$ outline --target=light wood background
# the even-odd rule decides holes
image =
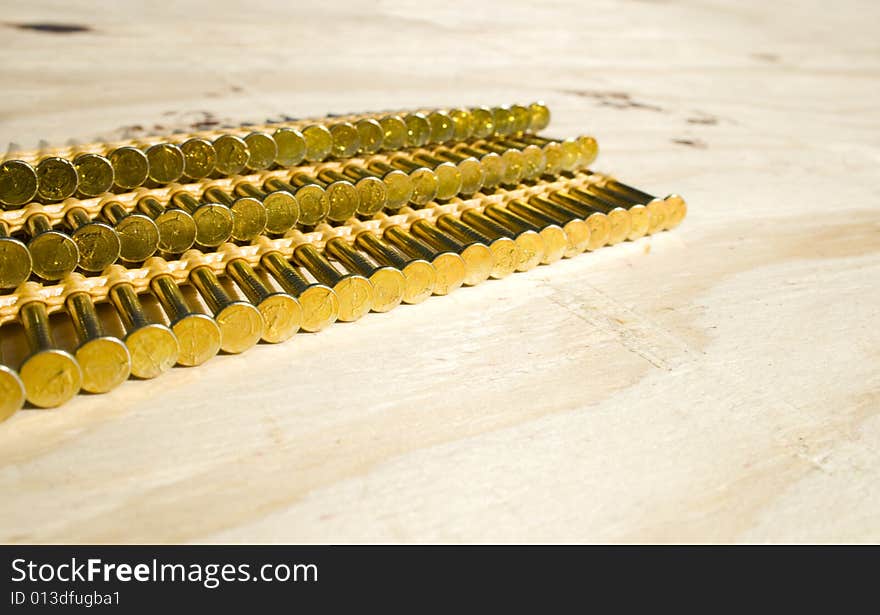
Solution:
[[[199,369],[177,369],[153,382],[130,382],[107,396],[82,396],[58,411],[24,410],[0,427],[0,539],[5,542],[833,542],[880,541],[880,230],[878,191],[880,156],[880,6],[875,2],[728,2],[717,0],[669,2],[374,2],[349,5],[213,1],[201,2],[7,2],[2,13],[0,139],[24,146],[220,121],[431,105],[495,104],[543,98],[554,110],[551,135],[596,134],[602,148],[599,167],[656,193],[679,192],[689,200],[691,214],[678,230],[459,292],[238,356],[220,356]],[[82,25],[87,31],[56,34],[17,26],[45,22]]]

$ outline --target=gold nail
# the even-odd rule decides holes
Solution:
[[[337,320],[339,309],[339,302],[335,293],[329,286],[319,283],[308,282],[279,252],[271,251],[264,254],[261,259],[262,265],[288,294],[298,299],[302,309],[302,319],[301,328],[306,331],[315,332],[322,330]]]
[[[185,156],[183,152],[177,145],[170,143],[158,143],[147,148],[145,152],[148,163],[148,178],[157,184],[163,185],[177,181],[183,176],[185,168]]]
[[[578,219],[566,219],[562,216],[555,215],[551,212],[542,210],[522,200],[512,200],[505,205],[512,212],[530,221],[537,226],[544,227],[553,225],[561,227],[566,234],[567,246],[564,253],[565,258],[570,258],[584,252],[589,245],[590,229],[585,221]]]
[[[414,204],[420,206],[424,206],[436,197],[439,184],[439,180],[436,173],[432,170],[425,167],[419,167],[408,174],[413,188],[409,200]],[[368,169],[373,172],[383,176],[392,172],[398,170],[386,163],[381,161],[371,161],[368,165]]]
[[[223,176],[237,175],[245,168],[250,156],[248,145],[243,139],[237,136],[228,134],[224,134],[216,138],[213,142],[213,146],[216,153],[215,168],[216,174]]]
[[[181,190],[171,196],[171,202],[180,209],[190,214],[196,226],[196,232],[195,243],[208,247],[216,247],[229,240],[232,236],[234,225],[234,215],[228,207],[215,203],[202,204],[192,194]]]
[[[25,223],[25,229],[31,238],[27,245],[32,258],[32,268],[34,273],[45,280],[53,281],[61,279],[76,268],[79,257],[77,245],[67,234],[53,230],[48,217],[41,213],[35,213],[28,217]]]
[[[539,257],[540,264],[548,265],[560,260],[563,256],[568,246],[566,235],[562,228],[556,224],[540,226],[531,223],[528,219],[521,217],[504,207],[495,204],[491,204],[486,206],[483,212],[486,217],[492,219],[502,227],[509,230],[513,234],[516,241],[524,235],[537,234],[541,241],[541,248],[535,251],[535,257]]]
[[[372,286],[372,296],[371,309],[376,312],[387,312],[399,306],[403,299],[406,283],[403,273],[394,267],[374,264],[354,248],[344,238],[336,237],[329,240],[325,246],[325,251],[342,264],[347,270],[360,275],[368,279]]]
[[[180,254],[192,247],[195,242],[197,231],[197,226],[191,215],[182,209],[172,208],[167,209],[154,197],[147,196],[142,198],[138,203],[138,209],[154,221],[159,231],[159,237],[158,248],[161,252],[171,254]]]
[[[252,304],[257,307],[263,319],[262,340],[271,343],[280,343],[292,337],[300,328],[302,321],[302,309],[298,300],[289,294],[270,290],[259,278],[254,270],[244,259],[236,258],[228,262],[226,268],[227,273],[237,285]]]
[[[87,292],[77,291],[67,297],[65,303],[67,311],[73,323],[79,342],[74,355],[82,371],[82,389],[94,393],[105,393],[115,388],[129,377],[131,369],[131,359],[128,349],[121,340],[107,335],[95,309],[94,303]]]
[[[264,186],[266,190],[287,192],[294,195],[299,207],[299,224],[306,226],[313,226],[326,219],[330,209],[330,202],[326,192],[321,186],[314,184],[309,184],[298,188],[278,178],[265,179]]]
[[[380,179],[374,176],[369,175],[358,179],[354,185],[358,192],[359,198],[359,205],[356,213],[363,216],[370,216],[383,209],[387,203],[388,190],[385,183]],[[319,179],[329,184],[341,181],[348,182],[348,178],[342,174],[332,169],[323,169],[318,174]]]
[[[332,288],[339,301],[339,310],[338,319],[345,322],[355,321],[370,311],[372,306],[373,294],[372,286],[369,281],[361,275],[351,273],[347,274],[340,273],[315,247],[309,244],[301,244],[294,249],[294,260],[306,269],[320,282]]]
[[[212,143],[206,139],[194,137],[187,140],[180,144],[179,147],[184,157],[184,176],[192,180],[199,180],[207,177],[211,175],[215,169],[217,158],[217,153]]]
[[[135,147],[124,146],[115,149],[108,156],[114,171],[114,182],[117,187],[124,190],[131,190],[141,185],[147,180],[149,173],[149,162],[144,152]]]
[[[272,136],[276,144],[277,149],[276,160],[277,164],[283,167],[289,167],[298,165],[305,159],[306,149],[306,142],[302,133],[297,129],[286,127],[280,127],[273,132]]]
[[[40,161],[36,168],[37,179],[38,183],[37,195],[44,201],[58,201],[68,198],[76,192],[78,184],[78,178],[76,169],[70,161],[59,157],[47,157]]]
[[[405,303],[416,304],[425,300],[433,294],[437,275],[433,265],[424,259],[408,257],[393,246],[383,241],[369,231],[363,230],[357,234],[355,241],[356,245],[365,251],[380,264],[398,269],[403,274],[405,281],[404,291],[402,299]]]
[[[255,198],[263,204],[266,214],[266,220],[265,231],[270,234],[282,234],[294,227],[300,216],[299,205],[292,193],[284,190],[268,192],[249,182],[238,182],[233,189],[238,196]]]
[[[435,171],[443,165],[454,164],[458,170],[459,177],[461,178],[461,185],[459,189],[459,194],[467,196],[471,195],[479,191],[483,186],[485,174],[483,167],[479,160],[473,157],[466,157],[455,163],[448,161],[441,160],[433,156],[430,151],[422,150],[418,150],[412,153],[412,158],[423,165],[434,169]],[[441,191],[438,188],[438,199]]]
[[[7,289],[15,288],[27,280],[32,270],[32,259],[27,247],[20,241],[9,236],[7,225],[0,220],[0,288]]]
[[[10,367],[4,364],[2,360],[2,348],[0,348],[0,422],[6,420],[22,408],[25,400],[25,390],[23,382],[17,372]]]
[[[464,238],[460,241],[449,234],[445,233],[429,222],[423,219],[418,219],[411,223],[410,231],[413,235],[439,250],[447,250],[458,254],[465,263],[465,271],[464,284],[471,286],[481,283],[489,278],[493,274],[495,262],[493,254],[487,244],[476,237]]]
[[[53,408],[59,406],[73,398],[81,388],[82,373],[79,365],[74,357],[54,344],[50,330],[47,310],[45,304],[39,301],[32,301],[20,307],[19,318],[23,327],[29,350],[29,354],[20,367],[19,374],[24,385],[27,400],[34,405],[43,408]]]
[[[295,173],[290,180],[292,184],[300,188],[312,184],[316,185],[324,189],[329,203],[329,210],[326,217],[330,220],[338,222],[343,222],[355,215],[360,204],[358,191],[352,183],[347,180],[325,182],[306,173]]]
[[[559,201],[548,197],[552,195],[536,195],[529,198],[528,202],[538,208],[567,220],[582,220],[589,226],[590,234],[587,250],[592,251],[596,250],[607,244],[610,234],[610,225],[606,215],[596,212],[590,212],[586,217],[581,209],[573,209],[563,201]]]
[[[105,204],[102,210],[103,215],[113,226],[118,236],[120,245],[119,258],[123,261],[133,263],[142,262],[154,254],[159,247],[160,233],[157,224],[148,216],[138,213],[126,211],[120,203],[112,201]]]
[[[464,260],[456,253],[447,249],[436,249],[402,228],[395,225],[386,228],[383,233],[383,238],[406,254],[414,258],[429,262],[435,269],[436,278],[433,293],[439,295],[446,295],[461,287],[464,282],[466,271]]]
[[[189,278],[212,312],[221,332],[221,348],[224,352],[238,354],[252,347],[262,338],[264,326],[262,315],[256,307],[247,302],[233,299],[223,288],[213,271],[205,265],[200,265],[190,271]]]
[[[494,228],[487,219],[474,224],[471,220],[446,214],[439,217],[437,221],[437,226],[464,241],[468,238],[472,241],[477,241],[489,247],[492,255],[492,266],[490,276],[496,279],[500,279],[512,274],[523,259],[522,249],[517,241],[503,233],[494,232]],[[522,240],[526,247],[532,247]]]
[[[439,164],[435,166],[431,169],[437,177],[437,188],[435,198],[442,200],[447,200],[456,196],[460,193],[463,181],[462,174],[458,167],[455,163],[439,161]],[[423,163],[414,161],[404,155],[397,155],[391,158],[391,164],[399,169],[412,174],[418,172],[422,169],[426,168]]]
[[[235,197],[218,187],[210,187],[205,190],[202,198],[203,202],[221,204],[229,208],[233,215],[232,240],[248,242],[259,236],[265,229],[268,217],[263,203],[254,197]]]
[[[78,191],[81,196],[89,198],[98,196],[110,190],[114,183],[114,169],[109,159],[97,153],[83,153],[76,156],[73,161],[78,177]]]
[[[408,203],[412,195],[414,185],[408,174],[398,170],[393,170],[387,173],[379,173],[373,172],[358,165],[350,164],[343,168],[344,175],[359,182],[366,179],[379,179],[385,185],[386,193],[385,208],[394,211],[399,209]]]
[[[219,352],[221,344],[221,332],[217,323],[210,316],[194,311],[190,308],[172,276],[168,274],[160,274],[151,280],[150,287],[169,319],[171,328],[179,344],[178,364],[186,366],[197,366],[212,358]]]
[[[0,204],[7,209],[13,209],[24,205],[36,198],[38,183],[36,170],[27,162],[20,160],[8,160],[0,163]]]
[[[278,147],[275,140],[269,135],[263,132],[252,132],[244,137],[244,140],[247,145],[249,154],[248,158],[245,164],[246,168],[252,171],[258,171],[270,168],[275,163],[278,153]]]
[[[80,207],[74,207],[66,212],[65,221],[72,230],[72,238],[77,247],[79,255],[78,266],[86,272],[100,272],[113,263],[119,258],[121,246],[120,239],[115,230],[107,224],[91,220],[86,210]]]

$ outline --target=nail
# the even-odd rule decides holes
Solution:
[[[37,189],[38,183],[36,170],[27,162],[20,160],[8,160],[0,163],[0,202],[6,210],[20,207],[35,199],[37,195]]]
[[[300,216],[299,205],[292,193],[283,190],[268,192],[253,184],[246,182],[239,182],[234,186],[234,191],[238,196],[254,198],[261,202],[265,210],[266,216],[265,232],[271,234],[282,234],[294,227]]]
[[[168,274],[160,274],[151,280],[150,287],[169,319],[171,328],[179,344],[178,364],[186,366],[197,366],[212,358],[219,352],[221,344],[221,332],[217,323],[210,316],[194,311],[190,308],[172,276]]]
[[[216,247],[229,240],[232,236],[234,225],[234,216],[231,210],[224,205],[213,203],[203,204],[189,193],[184,191],[179,191],[171,196],[171,202],[177,207],[191,215],[196,227],[195,243],[207,247]]]
[[[409,199],[411,203],[422,207],[436,197],[439,184],[439,180],[435,172],[425,167],[420,167],[409,173],[408,176],[412,184],[412,192]],[[368,169],[379,175],[384,176],[396,170],[401,170],[395,168],[384,162],[378,161],[372,161],[368,163]]]
[[[283,191],[294,195],[299,208],[299,224],[306,226],[313,226],[326,219],[330,209],[330,202],[325,190],[319,185],[311,184],[298,188],[278,178],[267,178],[264,183],[264,189],[272,191]]]
[[[209,187],[203,193],[202,202],[213,203],[219,203],[228,207],[233,214],[232,239],[239,241],[248,242],[259,236],[265,229],[268,217],[264,204],[254,197],[244,197],[236,198],[218,187]]]
[[[485,281],[493,274],[495,265],[492,251],[488,247],[488,241],[484,243],[480,238],[468,236],[460,241],[454,237],[442,231],[434,225],[423,219],[419,219],[412,222],[410,226],[410,231],[413,235],[439,250],[451,251],[459,255],[465,264],[465,274],[463,284],[473,286]]]
[[[544,150],[540,147],[535,145],[516,146],[504,141],[495,142],[481,141],[474,145],[475,149],[494,152],[502,155],[508,165],[518,166],[520,175],[522,180],[531,180],[539,178],[547,172],[547,157]]]
[[[455,147],[455,151],[476,157],[482,157],[488,154],[493,153],[500,156],[504,164],[504,173],[502,174],[500,183],[507,186],[517,186],[523,178],[524,158],[522,152],[518,149],[502,147],[487,144],[473,145],[462,144]]]
[[[355,126],[348,122],[340,122],[329,125],[329,130],[331,134],[333,142],[331,150],[331,155],[335,158],[349,158],[355,155],[359,152],[361,147],[360,138],[360,134]]]
[[[37,180],[38,184],[37,195],[42,201],[58,201],[68,198],[76,192],[79,180],[74,165],[66,159],[58,157],[47,157],[40,161],[36,167]]]
[[[159,143],[148,147],[145,152],[148,164],[148,179],[157,184],[162,185],[174,182],[183,176],[185,168],[185,155],[177,145],[170,143]]]
[[[121,340],[107,335],[95,309],[93,301],[87,292],[74,292],[68,296],[65,302],[67,311],[72,320],[79,342],[75,355],[82,372],[82,389],[94,393],[106,393],[118,386],[129,377],[131,370],[131,359],[128,349]]]
[[[431,112],[426,116],[430,129],[430,134],[429,141],[432,143],[444,143],[453,140],[455,133],[455,125],[450,115],[444,111],[436,110]]]
[[[108,225],[100,222],[92,221],[84,208],[76,207],[67,211],[65,215],[65,221],[72,230],[72,238],[77,247],[79,255],[78,266],[86,272],[100,272],[113,263],[119,258],[121,247],[120,239],[115,230]]]
[[[460,163],[468,159],[475,158],[479,161],[483,171],[483,177],[482,188],[489,190],[493,189],[502,183],[506,170],[506,165],[502,158],[497,153],[479,154],[476,156],[469,154],[465,154],[460,151],[454,151],[444,147],[434,150],[433,155],[437,158],[444,160]]]
[[[179,342],[171,329],[160,323],[152,322],[148,317],[132,285],[127,282],[118,282],[109,290],[109,297],[117,312],[126,330],[125,343],[131,356],[131,374],[138,378],[147,379],[155,378],[167,371],[178,362],[180,353]]]
[[[529,105],[530,118],[529,129],[530,132],[538,132],[546,128],[549,124],[551,118],[551,114],[549,109],[543,102],[539,101]]]
[[[472,123],[472,137],[478,139],[487,138],[495,134],[495,120],[492,110],[486,107],[470,108],[470,112]]]
[[[504,251],[499,257],[500,274],[507,275],[516,271],[525,271],[536,267],[540,262],[543,252],[543,245],[540,237],[534,231],[517,234],[508,230],[475,209],[468,209],[460,215],[460,223],[469,227],[493,241],[500,244],[506,240]]]
[[[370,311],[372,305],[373,291],[370,282],[363,275],[351,274],[342,274],[313,246],[309,244],[301,244],[294,249],[294,259],[298,264],[306,269],[321,283],[332,288],[338,299],[339,305],[338,319],[347,322],[355,321]]]
[[[76,156],[73,161],[78,178],[78,193],[82,196],[88,198],[95,197],[109,191],[114,183],[114,172],[113,167],[109,159],[96,153],[83,153]]]
[[[191,138],[181,143],[179,147],[184,157],[184,176],[191,180],[197,180],[205,178],[209,176],[214,172],[217,160],[217,153],[212,143],[206,139],[202,138]]]
[[[292,296],[283,292],[276,292],[268,288],[258,276],[251,266],[244,259],[234,258],[227,263],[226,272],[253,305],[257,307],[263,319],[264,326],[261,340],[271,343],[280,343],[290,338],[299,330],[302,320],[302,309],[299,302]]]
[[[413,160],[438,172],[438,179],[442,183],[448,181],[441,178],[438,169],[445,165],[454,164],[458,170],[458,174],[461,179],[461,186],[458,194],[468,196],[477,192],[483,187],[484,175],[483,165],[475,157],[467,157],[456,163],[441,160],[433,156],[429,151],[419,150],[412,153]],[[438,187],[438,199],[441,191]]]
[[[492,268],[489,275],[495,279],[500,279],[509,275],[515,270],[520,258],[520,249],[512,239],[506,236],[483,233],[472,225],[465,224],[461,219],[449,214],[439,216],[436,223],[439,228],[465,243],[472,242],[477,242],[488,247],[492,255]]]
[[[553,200],[560,202],[581,213],[582,217],[589,216],[591,211],[602,213],[607,216],[610,228],[608,239],[608,245],[615,245],[627,239],[631,231],[631,217],[627,210],[586,191],[577,191],[570,189],[556,192],[549,196]]]
[[[494,135],[499,136],[507,136],[515,133],[516,119],[510,107],[506,106],[492,107],[491,110],[495,126]]]
[[[672,194],[662,199],[611,178],[605,178],[599,186],[619,194],[630,202],[645,205],[651,213],[662,220],[655,223],[655,232],[659,230],[669,230],[678,226],[683,220],[687,213],[687,205],[683,198],[676,194]]]
[[[356,245],[366,252],[379,263],[399,270],[403,274],[405,281],[404,291],[402,299],[405,303],[416,304],[426,300],[434,291],[437,274],[431,263],[423,259],[409,257],[405,255],[396,248],[380,239],[370,231],[364,230],[358,233],[355,240]]]
[[[589,228],[589,240],[586,250],[591,251],[597,250],[607,244],[610,234],[610,225],[606,215],[594,211],[585,217],[580,209],[575,210],[563,203],[552,200],[545,195],[536,195],[529,198],[528,202],[534,206],[553,215],[565,220],[583,220]]]
[[[190,214],[183,210],[174,208],[166,209],[156,198],[147,196],[140,199],[137,206],[139,210],[154,221],[159,232],[158,250],[170,254],[180,254],[192,247],[195,242],[197,231],[196,223]]]
[[[383,130],[383,149],[391,151],[401,149],[407,145],[409,128],[406,123],[401,117],[392,115],[381,117],[378,121]]]
[[[326,242],[325,251],[339,262],[347,269],[368,279],[372,286],[372,298],[371,309],[376,312],[387,312],[399,306],[403,299],[406,283],[403,273],[394,267],[374,264],[354,248],[345,240],[338,236]]]
[[[272,136],[263,132],[251,132],[243,138],[248,148],[249,155],[244,167],[251,171],[259,171],[267,169],[271,167],[275,164],[278,153],[278,146]]]
[[[304,160],[306,152],[306,142],[302,133],[297,129],[286,127],[282,127],[277,129],[273,132],[272,137],[275,142],[277,150],[276,159],[276,163],[282,167],[291,167],[299,164]]]
[[[248,302],[235,300],[228,295],[211,269],[203,264],[190,271],[189,278],[212,312],[221,332],[221,348],[224,352],[238,354],[252,347],[262,338],[264,327],[263,319],[259,310]]]
[[[435,283],[433,293],[439,295],[446,295],[461,287],[464,282],[466,271],[464,260],[456,253],[447,249],[438,250],[399,226],[394,225],[384,229],[382,238],[411,257],[429,262],[435,270]]]
[[[153,255],[159,247],[160,233],[157,224],[149,217],[139,213],[128,213],[120,203],[111,201],[105,204],[102,210],[103,216],[112,224],[119,239],[120,246],[119,257],[122,261],[134,263],[141,262]]]
[[[114,169],[114,181],[117,188],[124,190],[130,190],[143,184],[147,180],[149,173],[149,163],[145,153],[136,147],[124,146],[115,149],[107,156]]]
[[[427,144],[431,139],[431,126],[426,117],[420,113],[412,113],[404,116],[403,119],[407,127],[407,138],[406,143],[407,147],[421,147]]]
[[[371,216],[385,207],[387,200],[388,191],[385,183],[379,178],[372,176],[365,176],[358,180],[354,185],[358,193],[359,206],[356,213],[363,216]],[[318,178],[326,184],[332,184],[336,182],[343,182],[350,183],[347,177],[333,169],[323,169],[318,174]]]
[[[593,184],[589,184],[582,188],[575,188],[571,190],[572,194],[579,197],[587,194],[591,194],[602,199],[606,202],[626,210],[630,217],[630,231],[626,239],[634,241],[644,236],[652,231],[652,215],[649,209],[643,205],[630,201],[614,192]]]
[[[384,143],[384,130],[377,120],[370,118],[364,118],[356,121],[355,126],[359,136],[360,144],[360,152],[364,154],[372,154],[381,150]]]
[[[2,351],[2,347],[0,347],[0,422],[4,421],[21,409],[25,401],[25,391],[23,382],[17,372],[3,362]]]
[[[447,112],[453,123],[453,141],[464,141],[471,138],[474,130],[474,123],[470,112],[466,109],[453,109]]]
[[[547,225],[535,225],[527,219],[519,216],[508,209],[495,204],[490,204],[483,210],[483,214],[514,234],[514,238],[518,238],[525,234],[536,233],[541,240],[542,247],[535,255],[540,257],[540,264],[549,265],[561,259],[568,247],[568,243],[565,233],[561,227],[555,224]]]
[[[57,347],[52,340],[46,306],[42,302],[32,301],[22,306],[19,311],[19,318],[23,327],[29,350],[29,354],[20,367],[19,374],[24,385],[27,400],[34,405],[43,408],[53,408],[59,406],[73,398],[81,388],[82,378],[81,369],[75,358],[67,352]]]
[[[291,183],[300,188],[307,185],[314,184],[324,189],[329,203],[329,210],[326,217],[330,220],[338,222],[343,222],[355,215],[360,204],[358,191],[352,183],[346,180],[326,182],[305,173],[295,173],[291,178]]]
[[[564,230],[567,241],[567,246],[563,256],[570,258],[584,252],[589,244],[590,236],[590,228],[585,221],[578,219],[565,219],[565,217],[554,215],[550,212],[539,209],[522,200],[514,200],[505,204],[509,210],[539,226],[546,226],[555,225],[559,226]]]
[[[213,141],[213,146],[216,153],[215,168],[215,175],[227,176],[240,174],[245,168],[248,162],[250,156],[250,152],[247,143],[241,138],[236,135],[225,134],[220,136]]]
[[[343,168],[343,174],[348,177],[359,181],[371,178],[380,180],[385,185],[386,193],[385,208],[393,211],[402,207],[408,203],[412,195],[413,185],[409,175],[399,170],[393,170],[385,174],[372,172],[357,165],[351,164]]]
[[[333,147],[333,135],[325,125],[314,124],[303,128],[302,133],[306,144],[305,159],[311,162],[319,162],[324,160],[331,154]]]
[[[460,193],[463,181],[461,172],[457,166],[451,162],[438,161],[439,163],[431,169],[437,178],[437,188],[435,198],[442,200],[447,200],[456,196]],[[396,167],[401,170],[412,174],[418,172],[422,169],[427,168],[424,164],[413,160],[404,155],[395,155],[390,161],[392,166]]]
[[[41,213],[35,213],[28,217],[25,223],[25,229],[31,238],[28,244],[28,249],[31,255],[33,272],[41,278],[51,281],[59,280],[76,268],[79,257],[77,245],[67,234],[53,230],[48,217]]]
[[[339,301],[335,293],[330,287],[320,283],[313,283],[308,281],[285,259],[281,253],[272,251],[262,255],[261,264],[288,294],[298,299],[302,310],[302,317],[301,328],[306,331],[315,332],[322,330],[337,320],[339,311]]]
[[[9,236],[8,227],[4,222],[0,221],[0,288],[7,289],[15,288],[27,280],[31,273],[32,269],[31,255],[24,243]]]

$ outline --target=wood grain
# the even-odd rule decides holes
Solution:
[[[197,2],[152,5],[118,2],[95,11],[86,3],[30,1],[4,10],[0,139],[21,145],[136,134],[208,121],[236,121],[407,106],[481,104],[545,99],[554,111],[551,134],[594,133],[603,147],[598,167],[655,193],[679,192],[689,200],[690,217],[676,230],[361,320],[173,373],[151,382],[131,382],[105,396],[82,396],[56,412],[25,410],[0,426],[0,540],[7,542],[877,542],[880,538],[880,218],[876,193],[880,152],[878,4],[870,2],[821,3],[711,2],[485,3],[447,3],[428,10],[420,3],[337,4]],[[85,26],[87,31],[56,33],[18,26],[46,22]]]

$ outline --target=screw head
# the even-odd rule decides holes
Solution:
[[[21,160],[8,160],[0,164],[0,203],[7,209],[21,206],[31,201],[37,195],[37,173],[31,165]]]
[[[171,368],[178,360],[180,352],[179,342],[173,332],[167,327],[161,324],[153,323],[140,328],[128,335],[125,340],[131,359],[131,374],[137,378],[150,379],[157,377]]]
[[[34,354],[27,358],[22,365],[19,373],[25,389],[26,399],[32,404],[41,408],[52,408],[62,405],[74,397],[80,391],[82,380],[82,375],[79,364],[69,353],[59,349],[48,349]]]

